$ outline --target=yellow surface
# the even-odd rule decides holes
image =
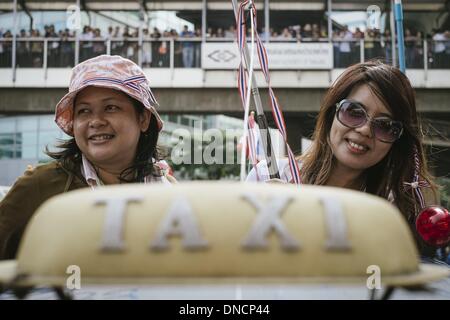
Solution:
[[[67,277],[66,270],[69,265],[78,265],[81,269],[82,281],[102,283],[153,282],[225,282],[229,281],[252,282],[291,282],[302,281],[365,282],[369,275],[366,271],[369,265],[380,266],[382,283],[403,284],[420,283],[448,275],[448,269],[432,266],[419,266],[418,257],[411,234],[405,221],[396,208],[386,201],[363,193],[329,187],[281,185],[249,184],[207,182],[203,183],[182,183],[170,186],[158,185],[133,185],[106,187],[93,191],[85,189],[52,198],[42,206],[29,224],[19,252],[17,273],[29,274],[35,283],[64,283]],[[257,210],[242,196],[247,193],[255,194],[263,202],[278,195],[292,195],[293,199],[282,213],[281,219],[291,235],[301,244],[301,250],[292,252],[282,250],[279,237],[273,230],[268,237],[269,245],[266,250],[247,251],[241,246],[257,216]],[[150,244],[174,200],[184,196],[191,205],[202,236],[210,244],[206,249],[193,251],[184,249],[179,236],[169,237],[169,249],[162,252],[151,251]],[[123,196],[124,194],[141,195],[144,199],[141,203],[128,203],[124,225],[125,251],[117,253],[104,253],[100,249],[106,206],[94,204],[97,198],[104,196]],[[323,207],[319,201],[319,196],[331,196],[339,199],[343,207],[347,223],[348,237],[352,246],[351,250],[343,252],[328,252],[325,247],[326,222]],[[0,264],[0,278],[6,278],[6,268]]]

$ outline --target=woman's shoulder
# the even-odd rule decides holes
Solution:
[[[51,161],[51,162],[35,165],[28,165],[24,172],[22,177],[28,177],[33,179],[46,178],[52,176],[52,177],[63,176],[67,176],[68,172],[58,161]]]
[[[17,248],[15,243],[7,243],[13,234],[20,236],[20,230],[24,228],[35,211],[43,202],[53,196],[63,192],[66,181],[68,176],[62,168],[60,164],[55,161],[49,163],[37,165],[38,166],[29,165],[26,169],[22,176],[19,177],[0,202],[0,259],[7,257],[14,257]]]
[[[16,185],[22,186],[22,189],[38,188],[40,193],[46,193],[47,189],[61,189],[61,185],[64,186],[68,179],[69,173],[58,161],[51,161],[51,162],[42,164],[34,165],[28,165],[22,176],[18,178],[12,188],[13,190]]]
[[[29,164],[25,171],[15,182],[2,200],[0,211],[5,210],[8,208],[17,208],[14,210],[21,211],[32,211],[30,208],[34,207],[41,203],[46,194],[48,194],[50,189],[53,188],[53,190],[63,183],[55,183],[55,172],[58,171],[58,163],[49,163],[35,166]],[[16,210],[20,207],[20,210]]]
[[[19,177],[5,195],[1,202],[1,207],[0,211],[7,208],[16,208],[15,211],[23,211],[29,215],[43,202],[53,196],[72,190],[84,187],[82,183],[69,178],[69,174],[59,162],[55,161],[49,163],[33,166],[29,165],[22,176]]]

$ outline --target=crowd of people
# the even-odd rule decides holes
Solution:
[[[185,25],[181,32],[171,29],[162,31],[157,28],[143,30],[141,63],[143,67],[170,67],[171,39],[174,39],[174,67],[192,68],[201,66],[201,43],[202,33],[200,29],[191,30]],[[46,25],[43,32],[35,28],[30,31],[21,30],[17,37],[17,57],[16,62],[18,67],[43,67],[44,42],[41,40],[47,38],[47,67],[73,67],[75,58],[75,33],[68,29],[56,31],[54,25]],[[334,67],[343,68],[360,61],[361,44],[359,40],[364,40],[364,59],[378,58],[388,62],[392,60],[392,42],[390,29],[382,33],[378,30],[370,29],[363,31],[359,28],[352,32],[345,26],[343,29],[334,31],[332,36],[334,52]],[[120,55],[135,62],[139,62],[139,31],[128,27],[110,26],[104,34],[99,28],[85,26],[79,36],[80,43],[79,56],[79,61],[83,61],[96,56],[107,53],[107,46],[110,42],[110,53]],[[405,28],[405,51],[406,67],[411,68],[424,68],[424,39],[432,40],[428,46],[428,62],[430,68],[450,68],[450,30],[433,30],[432,34],[426,36],[420,31]],[[306,42],[311,41],[328,41],[327,29],[325,25],[308,24],[290,26],[276,30],[271,28],[267,34],[264,29],[260,31],[260,36],[264,41],[269,33],[270,41]],[[12,39],[12,34],[10,30],[4,32],[0,31],[0,67],[9,67],[12,63],[12,42],[3,39]],[[210,41],[236,38],[236,27],[232,25],[227,28],[207,28],[205,37]]]
[[[280,29],[270,28],[269,31],[269,36],[270,40],[277,41],[277,40],[286,41],[291,41],[295,40],[300,41],[317,41],[320,39],[327,39],[327,29],[324,25],[314,24],[310,24],[309,23],[302,25],[288,26]],[[232,39],[236,37],[235,25],[231,25],[227,28],[207,28],[206,38],[221,38]],[[260,35],[261,39],[265,39],[267,35],[263,27],[262,30],[258,30]],[[250,28],[247,32],[250,33]]]
[[[338,67],[344,67],[360,61],[360,40],[364,40],[364,56],[366,60],[374,58],[379,58],[389,62],[392,60],[392,40],[391,33],[388,29],[383,33],[375,29],[368,29],[364,32],[358,28],[352,33],[348,28],[344,27],[344,29],[333,33],[334,51],[334,65]],[[405,61],[408,68],[424,68],[424,39],[432,40],[428,46],[428,62],[430,67],[435,68],[450,68],[450,30],[433,30],[432,34],[426,38],[421,31],[413,30],[406,28],[404,32],[405,46]]]
[[[34,29],[29,32],[22,29],[17,36],[17,67],[43,67],[44,39],[48,37],[47,46],[47,67],[73,67],[76,47],[74,31],[67,29],[56,32],[53,25],[44,26],[44,32]],[[142,67],[170,67],[170,39],[182,40],[174,42],[174,67],[200,67],[200,42],[183,41],[183,38],[201,37],[201,30],[190,31],[186,25],[179,34],[175,29],[161,31],[157,28],[150,29],[143,29],[142,56]],[[80,45],[79,58],[80,62],[99,55],[107,53],[107,45],[110,41],[110,53],[125,57],[138,63],[139,37],[139,30],[130,28],[126,26],[122,28],[118,26],[114,27],[110,26],[105,34],[98,28],[93,28],[85,25],[79,36]],[[9,67],[12,63],[12,41],[1,41],[13,38],[12,32],[8,29],[5,33],[0,31],[0,67]]]

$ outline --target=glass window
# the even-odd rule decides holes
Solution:
[[[22,117],[18,117],[17,120],[17,131],[37,131],[38,129],[37,124],[38,126],[38,117],[32,116],[26,116]]]
[[[13,133],[1,133],[0,136],[0,145],[5,145],[14,144],[14,138],[15,134]]]
[[[22,145],[21,150],[20,148],[21,157],[24,159],[36,159],[37,157],[37,145],[35,144],[33,145]]]
[[[32,145],[36,146],[37,144],[37,132],[35,131],[33,132],[22,132],[21,135],[21,144],[29,146]]]
[[[57,131],[43,131],[39,132],[39,149],[40,151],[44,150],[45,146],[50,145],[48,146],[52,146],[56,144],[58,138],[60,138],[59,132]]]
[[[16,131],[16,118],[7,117],[5,118],[0,119],[0,133],[11,133]]]
[[[54,121],[54,116],[52,115],[47,115],[43,116],[39,116],[39,130],[60,130],[59,128]]]
[[[178,123],[178,116],[176,115],[168,115],[168,121],[174,123]]]
[[[14,145],[6,145],[0,144],[0,159],[10,159],[14,158]]]
[[[190,124],[190,119],[184,116],[182,116],[181,119],[181,124],[187,126],[191,125]]]

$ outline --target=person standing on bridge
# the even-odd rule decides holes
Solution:
[[[377,61],[370,61],[350,66],[330,87],[324,98],[318,115],[311,145],[305,153],[298,157],[302,182],[306,184],[332,186],[362,191],[385,198],[397,206],[409,223],[415,235],[415,220],[420,203],[406,186],[412,182],[416,167],[415,156],[420,162],[419,181],[424,181],[430,188],[424,188],[426,205],[438,204],[434,179],[428,171],[422,140],[421,126],[418,118],[414,91],[408,79],[399,69]],[[248,174],[247,181],[261,181],[280,182],[276,179],[270,180],[266,162],[262,161]],[[278,165],[282,182],[292,182],[288,159],[278,159]],[[433,250],[418,241],[423,250]]]
[[[58,126],[71,138],[58,145],[59,151],[51,153],[47,148],[46,153],[55,160],[49,163],[28,169],[16,182],[6,196],[0,203],[0,259],[10,259],[14,258],[25,227],[35,211],[42,203],[51,197],[69,191],[86,187],[94,189],[105,185],[127,183],[168,183],[176,181],[166,171],[167,166],[159,165],[159,157],[157,149],[158,136],[163,124],[155,108],[158,104],[150,88],[149,83],[141,68],[131,61],[118,56],[101,55],[81,63],[73,69],[68,92],[56,106],[55,119]]]

